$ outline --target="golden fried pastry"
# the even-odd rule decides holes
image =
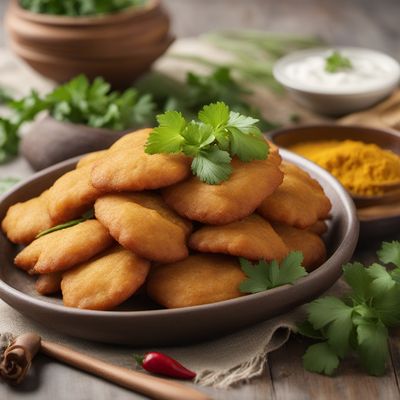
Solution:
[[[186,244],[186,237],[190,230],[190,224],[178,216],[169,209],[158,195],[149,193],[145,194],[134,194],[106,195],[98,199],[95,204],[95,216],[109,231],[116,241],[126,248],[131,250],[140,256],[153,261],[164,262],[175,262],[188,256],[188,250]]]
[[[84,166],[92,165],[103,157],[107,152],[107,150],[100,150],[102,151],[98,151],[89,153],[81,158],[78,162],[76,166],[76,168],[86,167]]]
[[[308,230],[320,236],[327,232],[328,228],[328,226],[326,222],[322,220],[319,220],[314,224],[309,227]]]
[[[304,257],[302,265],[304,266],[307,271],[311,271],[320,266],[326,259],[326,248],[324,243],[318,235],[308,230],[304,230],[278,223],[272,223],[272,225],[275,230],[289,249],[291,251],[301,251]]]
[[[105,227],[95,220],[87,220],[77,225],[50,233],[35,240],[28,246],[23,249],[16,257],[14,261],[17,266],[25,270],[40,274],[49,273],[66,270],[78,264],[88,260],[104,250],[114,242],[112,238]]]
[[[95,258],[72,269],[64,273],[61,284],[64,305],[77,308],[97,310],[108,310],[113,308],[122,303],[136,292],[144,282],[148,273],[150,267],[150,263],[118,245],[105,252]]]
[[[275,147],[271,147],[270,155],[267,160],[257,160],[246,163],[236,159],[232,160],[233,172],[229,179],[217,185],[211,185],[201,182],[195,175],[185,181],[164,189],[162,193],[167,204],[181,215],[190,219],[208,224],[222,225],[241,219],[251,214],[260,204],[268,196],[282,183],[283,175],[278,166],[281,160]]]
[[[243,257],[252,260],[258,260],[263,259],[267,260],[280,259],[286,256],[289,250],[282,240],[267,221],[255,214],[253,214],[241,220],[224,225],[216,226],[204,226],[192,234],[189,241],[189,246],[193,249],[201,252],[229,254],[235,256]]]
[[[27,244],[34,240],[37,235],[42,231],[50,228],[55,225],[52,221],[48,212],[47,207],[46,191],[38,197],[35,197],[27,201],[15,204],[9,208],[6,215],[1,224],[2,229],[5,233],[11,242],[21,244]]]
[[[91,176],[93,185],[97,188],[106,192],[139,191],[147,189],[155,189],[171,185],[185,179],[191,174],[190,167],[191,159],[181,154],[158,154],[150,155],[145,152],[145,145],[151,129],[144,129],[139,131],[125,135],[112,146],[101,160],[94,164]]]
[[[91,184],[90,176],[91,166],[87,165],[86,167],[82,167],[68,172],[55,181],[52,187],[48,191],[47,196],[48,209],[50,216],[55,223],[60,223],[77,218],[90,209],[93,205],[95,201],[102,193]]]
[[[56,293],[60,291],[61,287],[62,273],[60,272],[51,273],[47,274],[39,275],[36,281],[35,286],[36,291],[40,294],[44,295],[48,295]]]
[[[240,267],[238,260],[232,257],[221,255],[197,254],[190,256],[182,261],[175,263],[157,266],[152,269],[147,282],[147,293],[154,301],[168,308],[175,308],[192,306],[217,302],[238,297],[242,295],[238,288],[240,283],[246,278]]]
[[[289,225],[304,229],[314,224],[320,219],[324,219],[328,216],[331,206],[330,202],[318,182],[310,177],[307,173],[295,165],[283,162],[282,167],[284,174],[283,182],[275,192],[270,196],[266,197],[258,208],[258,212],[268,220],[280,222]]]

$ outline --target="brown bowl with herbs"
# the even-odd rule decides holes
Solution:
[[[5,17],[5,23],[9,38],[9,44],[12,50],[39,73],[58,82],[63,82],[80,73],[85,73],[90,79],[101,75],[117,87],[125,87],[150,68],[151,64],[165,52],[173,40],[170,30],[170,19],[158,0],[141,0],[125,2],[125,8],[112,7],[113,1],[105,8],[100,8],[97,1],[91,2],[93,9],[89,16],[87,10],[75,9],[75,16],[63,15],[68,11],[63,9],[65,3],[60,3],[57,9],[51,9],[43,3],[37,12],[29,11],[29,1],[22,2],[12,0]]]

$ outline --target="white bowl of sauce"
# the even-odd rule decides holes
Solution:
[[[386,97],[398,86],[400,75],[400,65],[395,59],[383,53],[368,49],[353,47],[337,47],[335,48],[321,48],[298,51],[290,54],[277,61],[273,71],[275,77],[289,92],[297,102],[317,112],[328,115],[341,115],[368,108]],[[339,62],[344,60],[343,66],[333,63],[333,70],[328,71],[330,63],[326,60],[334,54],[339,57]]]

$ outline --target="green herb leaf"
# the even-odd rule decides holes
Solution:
[[[321,373],[327,375],[332,375],[335,371],[339,365],[339,358],[327,342],[324,342],[312,345],[307,349],[307,350],[303,357],[303,364],[305,369],[311,372]]]
[[[352,69],[352,64],[349,58],[345,56],[338,51],[335,51],[325,59],[325,70],[330,73],[335,73],[344,70]]]
[[[226,151],[220,150],[215,146],[207,150],[201,150],[198,155],[193,158],[191,167],[193,174],[199,177],[199,179],[208,184],[218,184],[228,179],[232,171],[232,167],[230,163],[231,159],[229,155]]]
[[[400,268],[400,241],[393,241],[391,242],[383,242],[381,248],[377,253],[380,260],[381,261],[386,264],[390,264],[391,263],[395,265],[399,268]]]
[[[386,269],[386,268],[376,263],[367,268],[367,273],[371,276],[372,280],[370,284],[370,291],[373,296],[379,296],[384,295],[388,291],[393,288],[396,282],[393,279],[390,273]]]
[[[198,116],[199,120],[206,124],[211,125],[217,132],[221,128],[225,127],[227,124],[229,119],[230,113],[229,107],[225,103],[221,102],[216,102],[218,103],[214,103],[204,106],[199,112]]]
[[[358,353],[364,366],[371,375],[379,376],[384,374],[388,357],[389,357],[388,340],[388,333],[387,329],[383,323],[379,321],[365,321],[357,326]]]
[[[343,266],[343,277],[344,279],[352,289],[351,297],[357,302],[367,301],[370,297],[370,285],[372,281],[372,277],[369,275],[367,269],[360,263],[357,262],[353,263],[348,263]]]
[[[67,222],[53,227],[43,231],[39,233],[36,237],[36,239],[44,236],[53,232],[72,227],[78,224],[87,220],[95,218],[94,217],[94,211],[90,210],[81,217],[81,218],[73,220]]]
[[[165,113],[156,117],[159,123],[158,127],[154,128],[149,137],[144,151],[149,154],[164,153],[177,153],[181,151],[184,140],[182,133],[186,126],[186,122],[181,113],[174,111],[168,111]]]
[[[248,278],[240,283],[239,290],[243,293],[256,293],[287,284],[294,284],[298,279],[307,275],[307,273],[301,265],[303,260],[303,256],[301,252],[290,252],[288,256],[280,264],[275,260],[269,262],[262,260],[255,264],[250,263],[247,259],[241,258],[239,260],[242,270]]]
[[[325,328],[326,335],[329,344],[336,354],[342,357],[345,355],[349,347],[349,340],[351,332],[353,328],[352,316],[353,312],[353,308],[348,306],[340,299],[333,297],[327,297],[313,301],[307,308],[309,315],[308,319],[316,331]]]

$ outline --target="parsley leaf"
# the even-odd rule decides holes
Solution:
[[[390,242],[383,242],[381,248],[377,253],[379,258],[382,263],[388,264],[392,263],[398,267],[399,269],[400,267],[400,241],[394,241]]]
[[[339,71],[345,70],[352,69],[352,64],[349,58],[345,56],[338,51],[333,51],[325,60],[325,71],[332,73],[341,72]]]
[[[370,287],[372,296],[377,296],[385,294],[388,291],[393,288],[396,282],[393,279],[390,273],[386,269],[386,268],[376,263],[375,263],[368,267],[367,270],[372,279],[372,282],[370,282]]]
[[[300,278],[306,276],[307,273],[301,265],[303,260],[303,256],[301,252],[293,251],[279,264],[275,259],[270,262],[261,259],[256,265],[243,258],[239,259],[242,270],[246,275],[247,279],[240,283],[239,290],[243,293],[256,293],[287,284],[292,284]]]
[[[322,373],[328,375],[332,375],[338,367],[339,363],[339,358],[332,349],[327,342],[323,342],[317,344],[311,345],[307,350],[303,357],[303,364],[306,369],[311,372]]]

